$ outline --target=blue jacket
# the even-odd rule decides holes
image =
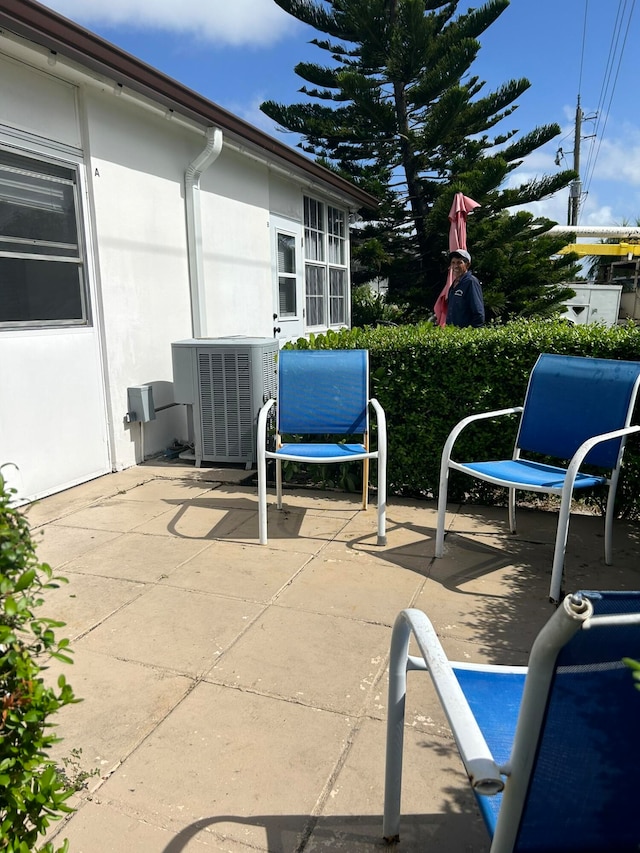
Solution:
[[[481,286],[477,278],[467,271],[451,287],[448,294],[448,300],[446,324],[461,327],[482,327],[485,322],[484,304]]]

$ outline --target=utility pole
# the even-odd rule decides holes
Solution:
[[[566,224],[574,226],[578,224],[578,218],[580,201],[582,190],[582,183],[580,177],[580,149],[582,121],[584,117],[580,103],[580,96],[578,93],[575,121],[574,152],[573,168],[577,176],[570,184],[569,189],[568,219]]]

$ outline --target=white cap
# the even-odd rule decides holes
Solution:
[[[458,249],[450,252],[449,255],[449,259],[457,256],[461,258],[467,262],[469,265],[471,261],[471,256],[466,250],[462,249]]]

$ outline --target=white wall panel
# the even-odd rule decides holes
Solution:
[[[103,390],[100,361],[96,357],[95,335],[92,328],[81,329],[11,332],[0,333],[0,362],[5,369],[0,370],[0,463],[12,463],[19,471],[11,477],[19,489],[19,497],[37,498],[103,474],[110,469],[106,420],[96,419],[95,412],[103,412]]]
[[[38,136],[77,148],[81,146],[76,103],[76,87],[35,69],[23,63],[0,54],[0,124],[5,124]]]
[[[271,173],[270,177],[269,194],[269,202],[270,210],[274,213],[299,222],[303,221],[303,193],[299,183],[296,183],[293,179],[289,180],[280,175],[275,173]]]
[[[207,328],[210,336],[244,335],[260,337],[271,337],[273,328],[273,293],[271,273],[271,253],[268,205],[269,201],[268,172],[266,166],[223,148],[222,154],[201,178],[201,200],[204,268],[207,296]]]
[[[171,343],[192,335],[183,182],[184,171],[205,141],[129,103],[107,94],[87,93],[87,116],[90,140],[90,163],[106,357],[115,446],[115,465],[119,468],[134,464],[142,449],[139,424],[124,424],[127,407],[127,386],[153,383],[156,407],[172,401]],[[187,438],[183,407],[159,412],[156,420],[145,426],[144,451],[146,455],[167,446],[175,438]]]

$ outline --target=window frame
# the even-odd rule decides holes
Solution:
[[[275,230],[276,248],[276,276],[278,292],[278,317],[287,320],[298,318],[298,267],[297,244],[299,240],[293,231],[286,230],[277,225]],[[284,270],[281,264],[280,241],[281,237],[292,241],[293,263],[293,270]],[[293,311],[282,312],[283,296],[285,301],[292,297],[293,305]],[[281,258],[285,259],[284,252]]]
[[[303,207],[303,227],[304,231],[303,250],[304,275],[305,325],[309,330],[348,327],[350,323],[349,224],[349,214],[347,208],[339,207],[324,200],[305,195]],[[335,278],[343,279],[338,286],[341,292],[334,293]],[[342,306],[337,318],[333,315],[338,305]]]
[[[84,221],[81,200],[82,177],[79,163],[58,160],[43,154],[0,145],[0,167],[6,172],[15,173],[17,182],[20,175],[33,177],[40,181],[42,186],[58,184],[71,189],[72,212],[76,243],[69,243],[26,236],[19,237],[0,234],[0,265],[3,259],[42,265],[59,264],[69,265],[77,269],[77,283],[69,282],[69,291],[79,316],[17,319],[0,319],[0,333],[26,329],[87,328],[93,325],[91,311],[84,230]]]

